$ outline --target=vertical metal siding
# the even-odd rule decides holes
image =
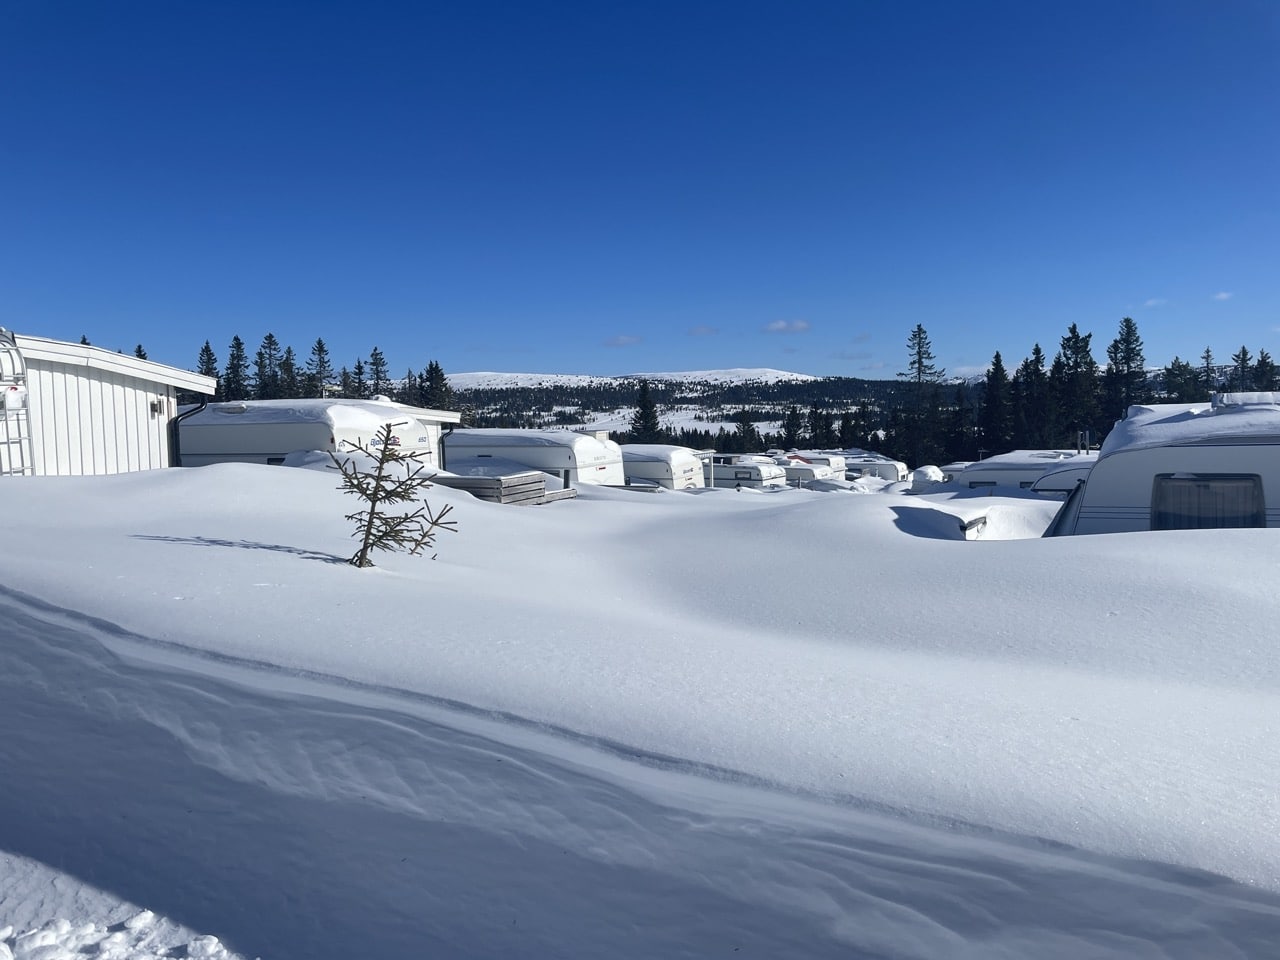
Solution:
[[[169,459],[168,421],[174,405],[174,389],[170,386],[85,367],[32,360],[29,366],[31,416],[36,473],[42,475],[100,475],[166,467]],[[160,412],[153,414],[150,407],[154,400],[161,404]]]

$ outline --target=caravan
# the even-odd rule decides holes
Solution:
[[[969,489],[1009,488],[1028,490],[1049,470],[1055,471],[1068,464],[1088,469],[1096,459],[1096,454],[1087,451],[1059,450],[1017,450],[964,464],[958,471],[944,470],[944,474],[949,474],[953,483]]]
[[[716,454],[704,462],[703,468],[707,486],[736,489],[740,488],[770,490],[783,489],[787,487],[786,471],[769,457],[764,455],[738,454]]]
[[[573,483],[597,484],[623,486],[625,482],[621,447],[606,436],[563,430],[484,429],[466,429],[455,431],[444,437],[444,469],[450,469],[450,461],[456,458],[501,458],[554,475],[566,489]]]
[[[418,453],[423,464],[438,468],[442,427],[460,422],[460,413],[418,408],[384,399],[296,399],[288,400],[252,400],[215,403],[190,408],[178,416],[179,464],[186,467],[228,462],[283,464],[290,453],[317,451],[339,453],[359,445],[371,449],[384,425],[392,425],[391,443],[405,453]]]
[[[700,452],[683,446],[659,444],[621,444],[626,485],[654,485],[674,490],[701,488],[706,486],[702,466],[704,458],[710,455],[710,451]]]
[[[1044,536],[1154,530],[1255,527],[1280,527],[1280,393],[1219,394],[1212,403],[1133,406],[1108,435],[1091,470],[1069,495]]]

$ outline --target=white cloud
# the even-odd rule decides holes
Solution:
[[[786,334],[807,332],[810,328],[810,323],[805,320],[800,319],[796,320],[776,320],[771,322],[766,325],[765,330],[770,333],[782,333]]]
[[[707,325],[698,325],[689,330],[689,336],[711,336],[716,335],[720,332],[718,328]]]
[[[603,345],[607,347],[625,347],[637,345],[642,342],[642,338],[636,336],[626,335],[617,335],[605,341]]]
[[[1230,292],[1222,291],[1214,294],[1213,299],[1216,301],[1226,301],[1232,298],[1233,294]]]
[[[1168,301],[1162,298],[1152,298],[1144,302],[1144,308],[1157,308],[1166,305]]]

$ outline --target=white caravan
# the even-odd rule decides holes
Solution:
[[[382,399],[295,399],[230,401],[185,409],[178,418],[179,465],[188,467],[227,462],[283,464],[288,454],[309,451],[341,453],[359,445],[371,450],[377,445],[379,432],[388,424],[392,426],[391,444],[403,452],[417,452],[423,465],[439,468],[442,427],[460,423],[460,413],[419,408]]]
[[[1089,465],[1097,458],[1093,453],[1068,450],[1016,450],[1011,452],[968,463],[959,471],[951,474],[952,481],[968,489],[997,488],[1031,489],[1034,483],[1049,469],[1056,469],[1070,462],[1078,466]]]
[[[706,486],[703,470],[703,458],[710,455],[710,451],[700,452],[683,446],[659,444],[622,444],[623,467],[626,485],[655,485],[674,490],[701,488]]]
[[[784,469],[787,482],[790,486],[803,487],[817,480],[826,480],[833,479],[836,475],[831,466],[825,463],[811,462],[791,455],[774,458],[776,463]],[[836,458],[841,460],[841,466],[840,477],[843,478],[843,458]]]
[[[706,485],[725,488],[778,489],[787,487],[786,471],[768,456],[745,454],[716,454],[703,463]]]
[[[788,451],[774,450],[768,451],[777,463],[785,467],[788,461],[798,464],[809,464],[829,467],[832,477],[844,478],[846,470],[846,460],[843,454],[805,450],[797,450],[793,449]]]
[[[448,470],[450,456],[475,458],[500,457],[554,475],[566,489],[573,483],[625,486],[622,451],[618,443],[601,436],[565,430],[480,429],[464,429],[450,432],[443,438],[445,458],[442,467]]]
[[[1280,526],[1280,393],[1219,394],[1212,403],[1133,406],[1108,435],[1087,478],[1073,489],[1044,535],[1049,536],[1154,530]]]
[[[875,477],[891,482],[907,481],[909,472],[906,464],[882,455],[858,449],[843,451],[845,462],[845,478],[851,480],[867,477]]]

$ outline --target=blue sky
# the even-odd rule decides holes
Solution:
[[[891,377],[905,368],[907,335],[921,322],[948,373],[980,371],[998,349],[1011,368],[1039,342],[1050,357],[1071,322],[1091,333],[1099,362],[1124,315],[1136,319],[1152,366],[1211,347],[1222,361],[1242,345],[1280,355],[1280,7],[1270,0],[1019,2],[620,2],[288,3],[11,0],[0,8],[0,324],[22,332],[130,350],[141,341],[152,359],[191,368],[206,337],[222,362],[233,334],[254,349],[268,331],[303,357],[321,336],[340,365],[380,347],[395,374],[438,360],[446,371],[613,373],[767,366],[821,375]]]

